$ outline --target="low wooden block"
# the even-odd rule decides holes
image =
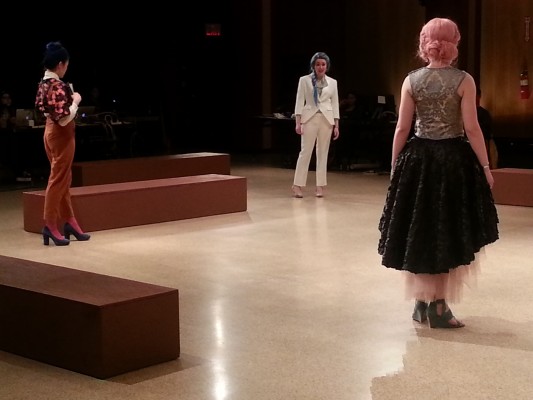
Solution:
[[[247,211],[247,178],[227,175],[207,174],[202,175],[162,179],[77,187],[71,188],[71,197],[76,217],[83,229],[88,232],[201,217],[229,213]],[[43,227],[43,215],[45,190],[23,192],[24,229],[29,232],[40,233]]]
[[[498,169],[492,170],[492,174],[494,178],[494,183],[492,191],[495,203],[497,204],[521,206],[533,206],[533,169],[502,168]]]
[[[179,309],[179,293],[176,289],[16,258],[0,256],[0,350],[94,377],[103,379],[178,358],[180,354]]]
[[[78,162],[73,163],[72,170],[72,187],[148,180],[208,174],[215,174],[230,175],[230,154],[201,152],[195,153],[145,157]]]

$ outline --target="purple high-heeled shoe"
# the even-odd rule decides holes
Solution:
[[[70,223],[66,222],[64,226],[64,232],[65,238],[70,240],[70,235],[72,235],[79,241],[85,241],[89,240],[91,236],[90,235],[86,233],[82,233],[75,230]]]
[[[45,226],[42,231],[43,240],[43,244],[45,245],[49,245],[49,242],[51,238],[52,240],[56,246],[62,246],[69,245],[70,241],[68,238],[61,239],[61,238],[54,236],[50,230],[47,226]]]

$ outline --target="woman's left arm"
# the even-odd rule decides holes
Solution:
[[[331,100],[334,120],[335,122],[333,130],[333,139],[335,140],[339,137],[340,133],[339,128],[339,121],[340,117],[339,102],[338,87],[336,79],[335,81],[335,85]]]
[[[461,97],[461,109],[463,120],[464,129],[471,147],[475,154],[479,162],[483,167],[486,178],[491,188],[492,188],[494,181],[491,171],[490,172],[489,160],[486,148],[484,137],[477,118],[476,99],[476,88],[474,79],[470,74],[466,74],[458,89],[458,93]]]

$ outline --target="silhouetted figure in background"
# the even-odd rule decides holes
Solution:
[[[357,120],[361,120],[363,116],[363,112],[358,102],[356,93],[353,90],[347,93],[345,98],[341,99],[339,106],[341,119],[345,119],[357,121]]]
[[[102,98],[101,91],[99,87],[95,86],[91,90],[87,99],[84,99],[84,105],[90,106],[94,106],[95,107],[94,112],[96,114],[106,111],[107,111]]]
[[[0,129],[5,130],[3,129],[8,129],[13,130],[15,126],[16,120],[16,109],[13,104],[12,99],[10,93],[6,91],[1,91],[0,116]]]
[[[2,91],[0,95],[1,100],[0,107],[0,173],[2,180],[10,181],[15,173],[17,161],[15,146],[16,142],[15,130],[16,124],[16,108],[12,101],[10,93],[6,91]]]
[[[480,105],[481,94],[481,90],[477,87],[476,94],[476,101],[477,113],[478,121],[485,139],[487,141],[492,138],[492,117],[489,111]]]
[[[488,155],[489,155],[489,164],[492,169],[497,168],[498,157],[496,148],[493,137],[493,121],[491,113],[485,108],[480,105],[481,91],[479,87],[477,87],[476,94],[476,101],[477,113],[478,121],[482,131],[484,137]]]
[[[356,91],[349,91],[339,104],[340,116],[340,127],[343,132],[343,136],[339,140],[335,142],[334,151],[335,164],[342,170],[349,170],[351,165],[357,161],[358,146],[359,142],[360,126],[364,117],[364,112],[357,99]]]

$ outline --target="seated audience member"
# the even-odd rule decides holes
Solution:
[[[21,155],[22,150],[26,145],[25,140],[28,138],[24,135],[17,135],[15,131],[16,125],[16,107],[9,92],[1,91],[0,116],[0,165],[9,171],[9,176],[16,175],[16,182],[31,182],[31,175],[25,169],[23,164],[29,161]]]
[[[94,114],[107,113],[114,112],[112,101],[108,97],[106,91],[97,86],[93,86],[88,93],[84,98],[83,103],[84,106],[90,106],[94,107]]]
[[[14,139],[14,130],[16,118],[16,109],[14,108],[10,94],[3,90],[0,94],[1,98],[0,109],[0,180],[8,180],[13,168],[13,159],[12,142]]]
[[[477,112],[478,121],[485,139],[487,141],[492,138],[492,117],[489,111],[485,108],[480,105],[481,93],[481,89],[477,88],[476,98]]]
[[[16,109],[13,104],[11,96],[9,92],[5,91],[1,92],[0,115],[0,129],[12,129],[15,127],[16,115]]]
[[[349,170],[352,165],[356,163],[360,150],[361,123],[364,122],[364,113],[362,108],[358,101],[355,91],[349,91],[344,98],[339,101],[340,121],[340,126],[343,134],[340,138],[334,145],[335,147],[333,152],[336,163],[342,171],[344,169]]]
[[[355,92],[352,91],[347,93],[347,96],[340,101],[339,105],[341,118],[356,120],[361,119],[363,115],[360,107],[359,106]]]
[[[101,93],[99,88],[95,86],[91,89],[89,98],[85,101],[85,105],[90,106],[94,106],[95,108],[95,113],[101,113],[99,112],[105,111],[102,102]]]
[[[481,90],[478,86],[476,89],[476,97],[477,115],[478,121],[484,137],[488,155],[489,155],[489,164],[492,169],[497,168],[498,156],[497,151],[493,137],[492,126],[493,119],[491,113],[485,108],[480,105],[481,94]]]

